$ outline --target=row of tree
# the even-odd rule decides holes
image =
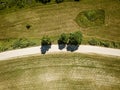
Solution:
[[[41,3],[46,4],[51,2],[53,0],[0,0],[0,10],[7,8],[15,7],[22,8],[26,5],[31,5],[35,3]],[[60,3],[64,1],[65,0],[55,0],[56,3]],[[78,1],[80,0],[76,0],[74,1]]]
[[[38,2],[42,2],[43,4],[50,3],[52,1],[50,0],[35,0]],[[60,3],[64,1],[65,0],[55,0],[56,3]]]
[[[63,44],[66,45],[64,44],[73,45],[77,45],[81,44],[82,40],[83,37],[81,32],[80,31],[76,31],[78,32],[71,33],[68,35],[64,33],[61,34],[58,40],[58,44]],[[52,43],[50,38],[46,36],[42,38],[41,43],[42,46],[47,45],[51,45]]]

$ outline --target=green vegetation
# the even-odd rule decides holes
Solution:
[[[67,34],[63,33],[61,35],[58,40],[58,44],[66,44],[73,45],[77,45],[81,44],[82,40],[83,37],[81,32],[79,31],[72,33],[69,34],[69,38]]]
[[[0,48],[0,52],[8,50],[8,47],[4,46],[1,45]]]
[[[76,17],[76,21],[78,24],[79,25],[82,27],[86,27],[97,26],[103,25],[105,22],[105,11],[101,9],[97,9],[99,10],[92,10],[84,11],[80,12],[78,16]]]
[[[64,33],[62,33],[59,38],[58,40],[58,44],[67,44],[68,42],[68,36]]]
[[[83,39],[81,44],[89,44],[88,42],[93,38],[97,40],[99,40],[99,42],[105,42],[109,43],[109,47],[118,48],[120,48],[120,29],[119,31],[120,26],[119,22],[120,16],[120,12],[119,14],[120,8],[119,4],[120,2],[120,1],[116,0],[107,0],[103,1],[99,0],[80,0],[80,2],[74,2],[74,0],[64,0],[64,2],[59,4],[56,4],[55,0],[51,0],[51,2],[46,5],[42,4],[37,2],[30,4],[30,9],[28,4],[24,4],[27,5],[23,8],[19,9],[16,8],[16,6],[12,5],[14,7],[3,9],[5,10],[0,10],[0,48],[2,48],[2,50],[8,50],[12,49],[11,45],[12,45],[14,41],[19,39],[22,38],[24,39],[25,38],[35,43],[37,44],[35,45],[40,45],[40,41],[43,36],[47,36],[47,35],[52,39],[54,44],[56,44],[60,34],[65,33],[67,34],[75,32],[78,30],[80,30],[81,31],[83,35]],[[80,27],[76,22],[76,16],[81,12],[85,11],[89,11],[90,10],[104,10],[105,12],[105,20],[103,25],[97,26],[97,25],[90,27]],[[30,30],[26,30],[26,26],[27,24],[31,25]],[[10,2],[12,0],[5,0]],[[0,0],[1,1],[6,1],[4,0]],[[33,0],[28,0],[31,1],[35,1]],[[9,39],[9,41],[7,40],[5,39]],[[19,1],[21,0],[16,0]],[[105,43],[100,43],[103,44]]]
[[[16,40],[13,44],[13,46],[12,44],[13,49],[19,48],[23,48],[31,46],[34,46],[36,44],[34,42],[28,41],[30,40],[19,38],[21,39]]]
[[[28,7],[35,6],[43,4],[52,3],[60,3],[64,1],[75,1],[73,0],[0,0],[0,10],[10,9],[13,8],[11,9],[15,8],[13,9],[17,8],[21,9],[22,8]]]
[[[120,57],[107,57],[95,55],[87,55],[75,53],[64,53],[62,54],[53,54],[37,56],[33,56],[29,57],[16,59],[4,61],[0,61],[0,90],[81,90],[79,89],[86,90],[119,90],[120,88]]]
[[[41,44],[42,46],[47,45],[51,45],[51,43],[52,43],[50,38],[48,36],[44,36],[41,41]]]
[[[73,45],[77,45],[81,44],[82,40],[82,33],[79,31],[78,31],[74,33],[70,33],[68,44]]]
[[[106,41],[102,41],[98,39],[93,38],[89,40],[88,39],[88,43],[91,45],[94,45],[106,47],[116,48],[120,48],[120,42],[114,42]]]
[[[97,40],[93,39],[91,39],[91,40],[87,42],[91,45],[99,45],[99,42]]]
[[[17,39],[8,39],[0,40],[0,52],[13,49],[22,48],[33,46],[35,46],[37,44],[34,40],[34,43],[33,40],[29,40],[25,38],[21,38]]]
[[[14,8],[12,7],[18,8],[22,8],[26,6],[27,5],[31,5],[35,3],[37,1],[33,0],[0,0],[0,10]]]

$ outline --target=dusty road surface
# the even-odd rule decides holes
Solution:
[[[92,53],[105,55],[120,56],[120,49],[107,48],[103,47],[94,46],[86,45],[81,45],[78,47],[69,47],[65,46],[65,47],[63,46],[53,45],[50,47],[43,47],[39,46],[27,48],[14,50],[4,52],[0,53],[0,60],[7,60],[11,58],[14,58],[28,55],[37,54],[45,54],[49,53],[62,52],[72,52],[87,53]]]

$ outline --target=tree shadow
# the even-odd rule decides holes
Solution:
[[[58,44],[58,48],[61,50],[65,48],[66,44]]]
[[[72,52],[76,51],[79,47],[79,45],[72,45],[68,44],[67,47],[67,51],[71,51]]]
[[[46,54],[47,50],[48,52],[51,47],[51,45],[42,45],[40,49],[41,50],[41,54]]]

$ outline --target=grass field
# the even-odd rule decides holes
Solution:
[[[102,41],[111,42],[113,41],[119,43],[120,39],[120,23],[120,6],[119,8],[120,1],[118,0],[82,0],[79,2],[65,2],[58,4],[39,5],[34,7],[29,8],[25,8],[12,12],[6,13],[9,11],[1,12],[0,15],[0,43],[6,43],[2,46],[8,46],[8,48],[9,48],[14,40],[14,39],[19,38],[27,38],[33,41],[38,45],[40,44],[40,39],[45,35],[47,35],[51,37],[53,41],[53,43],[57,43],[56,40],[57,40],[59,35],[64,32],[67,33],[68,33],[80,30],[83,34],[84,35],[83,44],[87,44],[88,42],[91,38],[95,38],[100,40]],[[79,26],[75,21],[76,16],[81,12],[85,10],[90,10],[92,9],[101,9],[105,10],[105,25],[86,28],[79,27]],[[31,26],[30,30],[27,30],[26,27],[27,24],[30,24]],[[6,38],[10,40],[9,41],[8,43],[6,42],[5,41]]]
[[[74,53],[65,53],[63,54],[51,54],[39,56],[34,56],[23,58],[16,59],[5,61],[0,61],[0,90],[120,90],[120,57],[110,57],[94,55],[89,55]]]

